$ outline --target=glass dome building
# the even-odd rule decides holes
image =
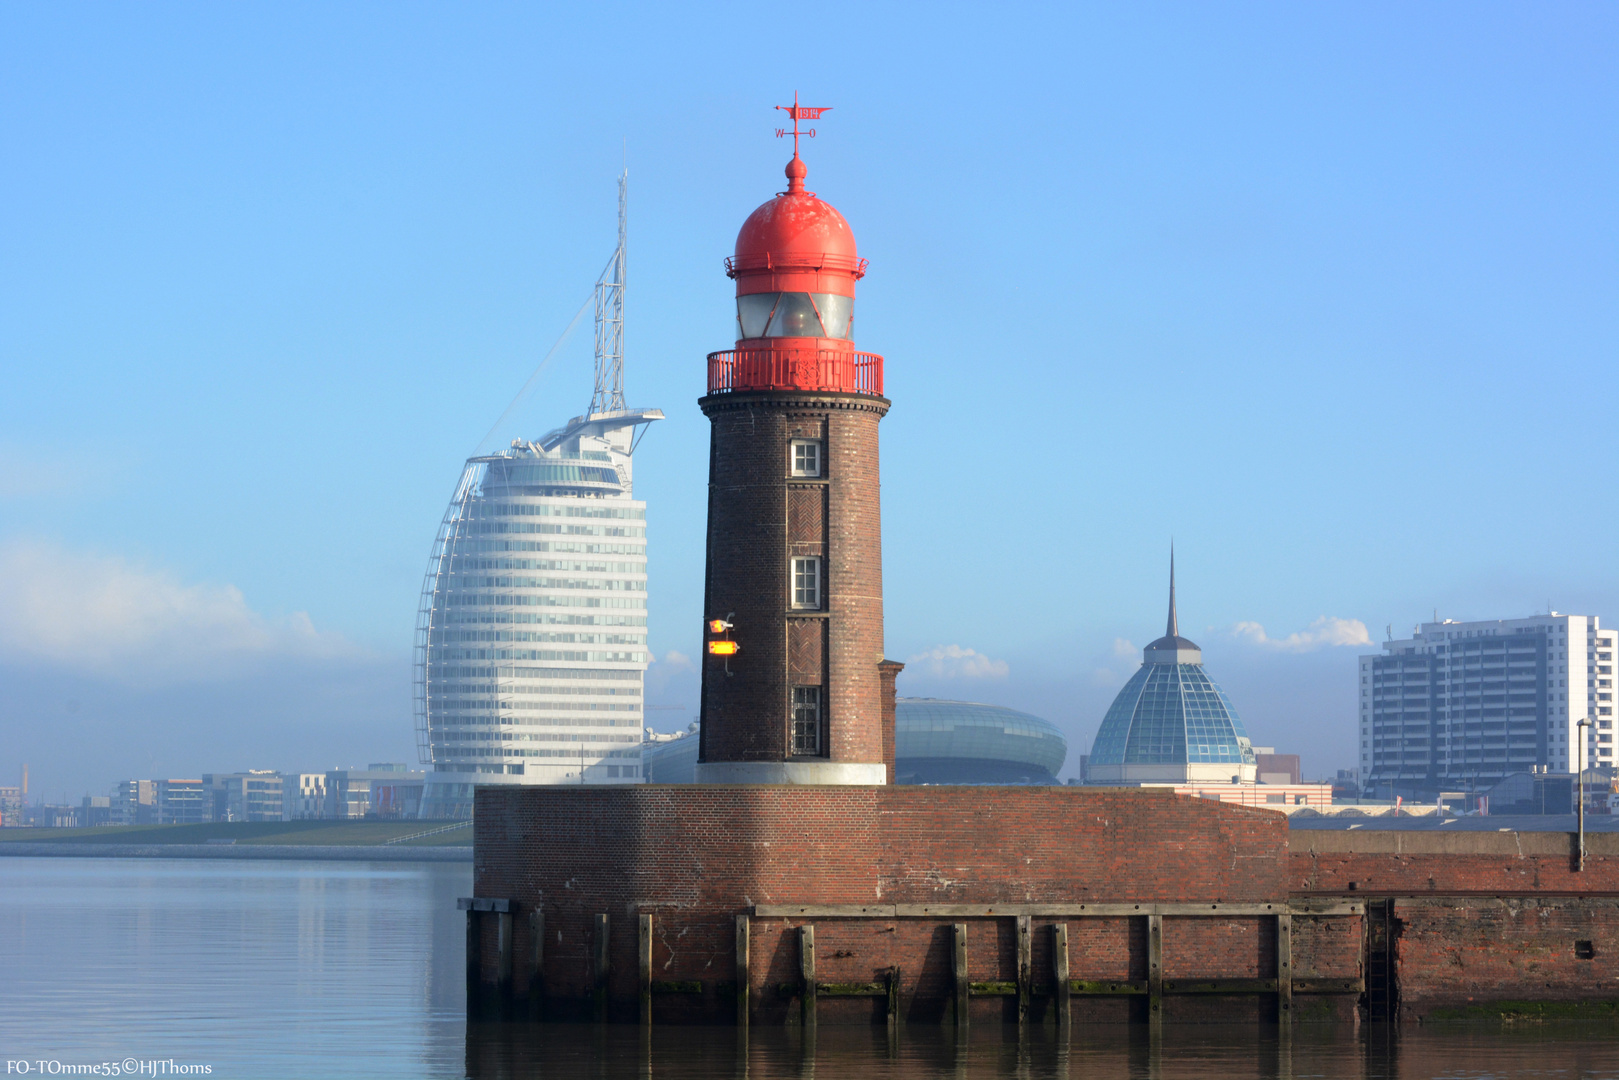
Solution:
[[[1055,726],[1038,717],[1004,707],[970,702],[898,697],[895,718],[896,782],[903,784],[1053,784],[1067,754],[1066,740]]]
[[[1228,697],[1204,670],[1200,647],[1178,634],[1172,557],[1168,623],[1165,636],[1145,646],[1142,665],[1117,696],[1101,723],[1087,766],[1090,784],[1194,783],[1203,782],[1253,784],[1257,778],[1255,753],[1243,726]]]
[[[1053,784],[1067,754],[1066,740],[1055,727],[1043,719],[1008,708],[970,702],[898,697],[895,722],[896,782],[902,784]],[[644,774],[648,783],[694,783],[698,748],[695,722],[687,732],[672,736],[650,735],[643,745]]]

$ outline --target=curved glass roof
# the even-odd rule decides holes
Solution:
[[[1027,766],[1055,775],[1066,759],[1066,740],[1054,725],[1036,716],[994,705],[926,698],[901,698],[896,701],[896,758],[959,759],[965,761],[991,761]]]
[[[1198,664],[1145,663],[1120,692],[1101,723],[1088,764],[1092,765],[1207,763],[1253,764],[1254,758],[1245,729],[1226,695]]]

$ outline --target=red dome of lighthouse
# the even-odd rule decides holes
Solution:
[[[796,155],[786,168],[788,190],[760,206],[745,220],[737,237],[734,256],[726,262],[729,275],[737,280],[737,295],[784,291],[800,291],[854,296],[854,282],[864,275],[866,261],[859,258],[851,227],[838,210],[803,187],[807,168]]]

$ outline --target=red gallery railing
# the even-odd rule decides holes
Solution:
[[[751,390],[776,390],[793,389],[852,393],[883,396],[883,357],[877,354],[840,350],[816,349],[745,349],[715,352],[708,355],[708,390],[709,394]]]

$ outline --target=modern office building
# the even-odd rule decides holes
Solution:
[[[284,777],[284,810],[287,820],[303,820],[320,819],[326,817],[326,773],[286,773]]]
[[[642,685],[647,662],[646,504],[633,498],[633,451],[640,428],[664,417],[658,409],[626,409],[623,393],[624,183],[621,176],[619,246],[597,286],[596,386],[589,411],[535,441],[516,440],[504,452],[468,459],[435,541],[418,616],[416,684],[418,748],[429,769],[419,815],[425,818],[470,817],[475,784],[641,783]]]
[[[418,817],[426,774],[398,763],[373,763],[363,770],[354,769],[332,770],[325,774],[323,785],[326,797],[322,816],[331,819],[345,819]]]
[[[12,827],[21,825],[24,802],[23,789],[19,786],[0,786],[0,827]]]
[[[150,780],[126,780],[116,784],[110,796],[110,823],[121,825],[154,824],[158,823],[157,782]]]
[[[170,779],[155,781],[158,821],[163,824],[200,824],[211,820],[211,801],[201,779]]]
[[[284,820],[283,776],[275,770],[251,770],[232,774],[202,774],[201,787],[211,822],[260,822]]]
[[[685,731],[671,734],[656,733],[646,728],[643,746],[642,765],[645,782],[656,784],[694,783],[700,741],[696,736],[700,726],[694,721]]]
[[[1066,740],[1054,725],[1038,717],[1004,707],[971,702],[903,697],[896,699],[895,722],[896,783],[907,784],[1054,784],[1067,754]]]
[[[1360,770],[1364,789],[1372,796],[1427,794],[1441,790],[1482,790],[1511,774],[1546,767],[1558,773],[1614,764],[1613,630],[1602,630],[1598,618],[1554,613],[1513,620],[1459,622],[1448,620],[1419,624],[1411,638],[1385,641],[1382,653],[1360,657],[1358,706]],[[1587,720],[1584,760],[1579,757],[1582,718]]]

